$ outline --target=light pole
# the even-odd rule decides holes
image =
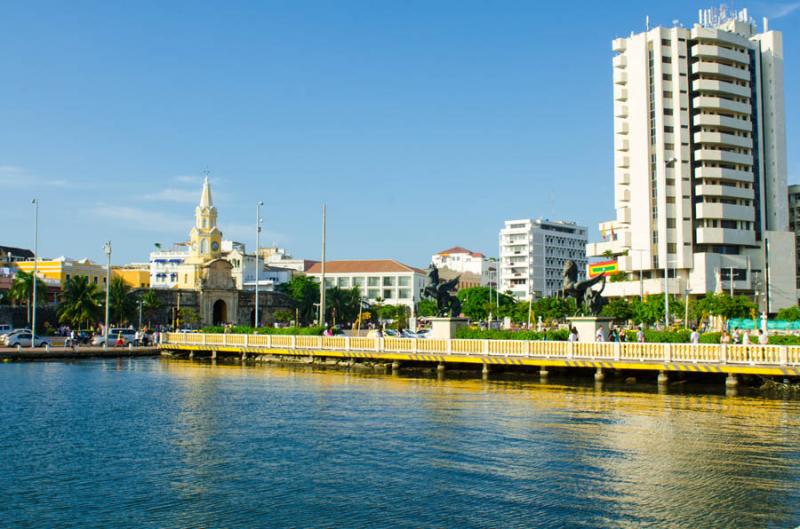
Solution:
[[[32,291],[33,300],[32,301],[31,342],[31,347],[35,347],[36,329],[37,290],[37,277],[38,270],[37,266],[38,258],[38,209],[39,203],[37,198],[33,198],[32,203],[34,206],[35,225],[34,242],[34,268],[32,282],[33,282]]]
[[[259,279],[260,275],[259,270],[259,260],[260,238],[262,219],[261,220],[260,208],[264,205],[263,201],[258,201],[257,206],[256,245],[255,258],[255,315],[254,327],[257,329],[260,321],[259,316]]]
[[[319,309],[319,325],[325,326],[325,302],[326,286],[325,282],[326,250],[326,205],[323,203],[322,214],[322,241],[321,264],[320,300]]]
[[[137,301],[138,307],[138,330],[141,330],[142,326],[142,313],[143,303],[141,299]]]
[[[104,252],[107,257],[106,285],[105,306],[104,342],[103,347],[107,349],[109,333],[109,311],[110,289],[110,282],[111,260],[112,248],[111,241],[107,241],[104,245]]]

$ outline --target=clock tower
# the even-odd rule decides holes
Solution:
[[[199,264],[221,257],[221,245],[222,233],[217,227],[217,209],[213,204],[210,186],[207,175],[204,181],[200,202],[195,210],[195,224],[190,233],[190,256],[187,262]]]

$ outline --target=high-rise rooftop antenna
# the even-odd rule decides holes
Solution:
[[[646,17],[646,31],[649,31],[650,29],[650,19],[649,15],[647,16]]]

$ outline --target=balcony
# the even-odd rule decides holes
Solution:
[[[752,149],[753,145],[752,138],[741,136],[737,136],[732,134],[708,132],[695,132],[694,137],[694,144],[715,145],[722,145],[729,146]]]
[[[615,183],[619,185],[630,185],[630,173],[626,171],[619,171],[615,176]]]
[[[626,38],[617,38],[612,41],[612,50],[617,53],[623,53],[626,49]]]
[[[692,82],[692,87],[694,91],[707,93],[717,93],[733,95],[740,97],[751,97],[751,89],[748,87],[735,84],[729,82],[705,79],[697,79]]]
[[[710,110],[724,110],[745,115],[751,115],[752,109],[750,104],[743,103],[717,97],[709,96],[698,96],[693,99],[693,106],[695,109]]]
[[[617,86],[614,90],[614,96],[616,101],[627,101],[628,97],[628,93],[626,88],[624,88]]]
[[[622,118],[627,118],[629,113],[628,112],[628,106],[624,104],[616,104],[615,107],[615,117]]]
[[[698,40],[707,45],[715,46],[718,44],[731,45],[747,49],[750,45],[749,41],[743,36],[733,32],[698,26],[694,26],[691,31],[691,36],[692,40]]]
[[[631,220],[631,211],[629,207],[625,207],[617,210],[617,219],[619,223],[626,224],[630,224]]]
[[[721,59],[748,65],[750,64],[750,59],[749,54],[743,52],[708,44],[697,44],[691,48],[691,54],[702,59],[706,59],[717,60]]]
[[[696,232],[696,242],[699,244],[721,244],[744,245],[750,245],[755,246],[755,232],[731,229],[719,228],[699,228],[695,230]]]
[[[741,131],[752,132],[752,121],[739,119],[711,114],[698,114],[693,117],[693,123],[695,127],[706,126],[739,130]]]
[[[754,190],[751,189],[722,185],[699,184],[695,188],[697,196],[709,196],[735,198],[750,199],[754,199]]]
[[[626,71],[621,69],[614,69],[614,83],[619,85],[623,85],[627,84],[627,80],[628,80]]]
[[[720,162],[743,165],[753,165],[753,159],[752,155],[718,150],[704,149],[695,150],[694,157],[696,161],[707,161]]]
[[[697,62],[692,65],[692,74],[708,74],[728,77],[744,81],[750,81],[750,73],[748,69],[743,69],[712,62]]]
[[[698,203],[696,206],[696,217],[700,219],[720,219],[729,220],[754,221],[754,209],[751,207],[731,204],[711,203]]]
[[[629,126],[627,121],[615,120],[615,133],[618,134],[627,135],[629,132]]]
[[[734,180],[748,182],[752,183],[754,176],[752,172],[748,171],[742,171],[724,168],[712,167],[699,167],[695,169],[695,177],[709,179]]]
[[[628,156],[626,155],[617,155],[616,166],[620,168],[628,168],[630,165],[630,160]]]
[[[625,203],[630,202],[630,195],[631,197],[630,190],[627,188],[623,188],[625,189],[618,190],[616,194],[619,201]]]
[[[624,68],[627,66],[627,62],[626,57],[623,53],[614,57],[612,63],[613,61],[613,67],[616,68]]]
[[[616,150],[625,152],[629,151],[629,141],[627,138],[623,138],[617,141]]]

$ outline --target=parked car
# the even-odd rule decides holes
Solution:
[[[133,329],[123,328],[113,328],[109,330],[109,345],[115,346],[119,338],[121,337],[124,346],[134,342],[135,331]],[[91,345],[96,346],[103,346],[105,343],[105,338],[103,334],[98,334],[92,340]]]
[[[13,347],[19,346],[24,347],[30,347],[33,337],[31,332],[27,331],[6,336],[4,340],[6,346]],[[43,347],[49,343],[49,340],[45,338],[41,338],[36,336],[35,347]]]
[[[21,333],[30,333],[31,331],[30,329],[22,328],[17,328],[19,329],[14,329],[4,334],[0,335],[0,341]]]
[[[425,330],[421,330],[416,333],[417,338],[424,339],[430,338],[431,331],[428,329],[423,329]]]

